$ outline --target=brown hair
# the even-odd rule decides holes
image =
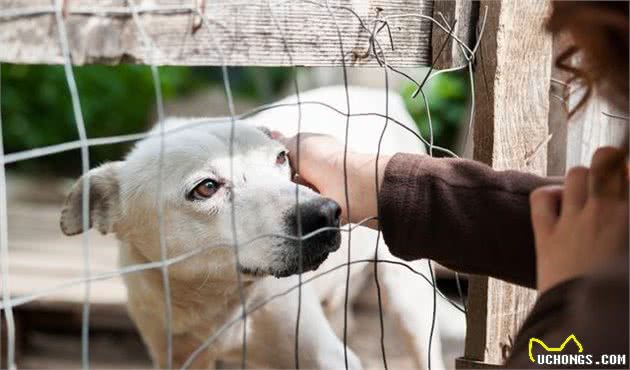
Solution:
[[[597,88],[600,94],[617,107],[624,112],[628,112],[629,84],[629,46],[629,32],[628,1],[554,1],[552,13],[547,23],[547,29],[555,34],[566,33],[570,39],[571,45],[556,58],[556,65],[559,69],[569,72],[572,76],[569,82],[578,82],[583,85],[586,90],[584,96],[571,113],[572,114],[583,107],[592,94],[593,88]],[[582,59],[577,65],[574,56],[578,56]]]

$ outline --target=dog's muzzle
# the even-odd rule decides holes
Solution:
[[[325,242],[327,238],[334,237],[334,234],[339,232],[339,230],[330,230],[339,228],[340,224],[341,207],[334,201],[327,198],[317,198],[317,199],[306,203],[297,207],[295,214],[297,214],[297,208],[299,208],[301,228],[301,232],[306,243],[313,239]],[[317,239],[320,235],[324,235],[324,238]],[[296,215],[295,220],[296,226],[298,219]],[[295,232],[297,236],[297,226]]]
[[[330,253],[335,251],[340,247],[341,237],[339,229],[340,224],[341,208],[336,202],[327,198],[319,197],[304,203],[300,203],[299,206],[287,213],[285,220],[289,235],[302,235],[301,242],[295,239],[286,243],[287,250],[282,252],[285,256],[286,266],[285,270],[275,272],[274,275],[280,277],[317,269],[323,263]],[[298,221],[301,226],[301,230],[298,229]],[[302,255],[300,268],[300,250]]]

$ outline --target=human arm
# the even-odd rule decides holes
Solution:
[[[384,174],[379,211],[384,238],[392,253],[404,259],[430,258],[456,271],[486,275],[533,288],[536,284],[536,259],[529,207],[529,194],[537,187],[560,182],[559,178],[547,178],[515,171],[496,171],[485,165],[470,160],[437,158],[404,154],[398,154],[391,159]]]
[[[333,138],[323,135],[301,134],[299,174],[303,181],[310,183],[323,194],[337,201],[342,207],[345,222],[355,222],[378,215],[386,243],[394,255],[407,260],[429,258],[457,271],[488,275],[531,287],[535,287],[535,252],[529,210],[529,195],[534,188],[551,183],[558,183],[559,179],[548,178],[512,171],[495,171],[487,166],[470,160],[435,158],[420,155],[402,154],[380,157],[376,166],[376,155],[348,152],[345,156],[345,172],[343,146]],[[297,139],[290,138],[283,141],[288,145],[293,168],[297,167]],[[345,195],[345,178],[348,186],[349,214]],[[379,184],[377,197],[376,177]],[[376,222],[368,225],[375,228]]]

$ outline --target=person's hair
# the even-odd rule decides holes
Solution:
[[[547,22],[547,27],[549,31],[556,35],[564,33],[569,37],[570,45],[567,49],[561,52],[556,59],[556,65],[559,69],[569,72],[571,76],[569,82],[578,82],[584,85],[585,93],[577,105],[572,109],[571,114],[581,109],[590,97],[594,88],[610,102],[624,112],[628,112],[629,84],[629,1],[554,1],[551,15]],[[577,64],[575,56],[581,58]]]

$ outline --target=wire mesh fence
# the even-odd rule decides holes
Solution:
[[[174,256],[168,252],[168,239],[164,226],[165,201],[162,197],[164,180],[169,175],[164,168],[165,143],[168,137],[187,129],[221,123],[229,124],[229,181],[234,182],[236,123],[254,116],[259,113],[284,107],[296,107],[298,119],[295,123],[298,134],[302,131],[302,109],[306,106],[318,106],[345,118],[344,157],[344,192],[348,218],[351,212],[347,174],[347,155],[349,148],[349,123],[351,118],[369,117],[382,119],[384,123],[377,148],[375,174],[377,201],[379,197],[378,166],[383,138],[390,125],[398,126],[425,146],[429,155],[439,152],[443,155],[457,157],[452,150],[435,145],[429,104],[424,88],[429,81],[444,73],[467,70],[470,78],[472,108],[475,100],[472,68],[487,15],[483,14],[476,45],[469,47],[452,33],[456,20],[450,20],[441,15],[404,14],[382,15],[377,11],[376,16],[366,20],[350,7],[331,4],[327,1],[299,0],[306,6],[319,8],[328,14],[334,37],[331,42],[337,49],[339,65],[343,72],[343,84],[345,91],[345,109],[340,109],[324,102],[303,100],[297,74],[291,74],[295,103],[283,103],[261,106],[243,114],[236,114],[231,88],[229,67],[231,62],[225,55],[223,41],[209,32],[208,47],[219,61],[229,117],[209,119],[193,119],[184,125],[174,128],[166,127],[167,116],[160,87],[158,64],[168,63],[169,55],[157,47],[143,23],[143,16],[150,14],[186,14],[194,16],[194,31],[214,28],[214,22],[196,1],[189,6],[161,5],[138,5],[132,0],[128,0],[125,4],[94,9],[76,8],[64,1],[57,0],[53,6],[35,6],[0,10],[0,21],[39,14],[53,14],[77,131],[79,140],[5,154],[0,139],[0,190],[0,250],[2,274],[2,310],[6,324],[6,363],[8,368],[16,368],[15,353],[15,331],[13,309],[51,294],[72,287],[81,286],[84,290],[84,302],[82,312],[82,367],[90,368],[90,321],[91,283],[152,270],[158,270],[163,288],[165,361],[159,365],[170,368],[175,366],[173,355],[174,337],[172,323],[173,290],[168,270],[215,247],[232,248],[235,260],[239,306],[238,313],[215,330],[177,366],[188,369],[198,356],[212,347],[215,342],[230,329],[241,325],[240,367],[248,367],[248,318],[274,300],[297,291],[297,308],[293,315],[294,325],[293,366],[300,369],[300,340],[305,334],[300,332],[302,322],[309,319],[302,316],[302,287],[333,271],[345,269],[343,347],[345,368],[350,368],[348,349],[348,321],[350,278],[350,266],[372,263],[378,301],[382,366],[388,369],[384,330],[382,293],[379,278],[379,265],[397,266],[419,276],[418,284],[429,284],[433,289],[433,313],[426,319],[432,322],[428,342],[428,368],[432,367],[431,356],[438,296],[464,314],[466,307],[457,275],[460,303],[454,301],[437,289],[431,261],[427,261],[429,276],[403,261],[379,259],[378,249],[382,244],[382,236],[377,233],[374,258],[353,260],[351,253],[353,231],[370,221],[378,221],[378,215],[354,224],[337,227],[325,227],[305,234],[301,228],[301,192],[295,187],[295,212],[297,219],[297,235],[271,233],[248,238],[238,233],[239,214],[235,205],[238,194],[230,193],[230,216],[231,242],[196,248]],[[9,269],[8,221],[5,166],[10,164],[76,149],[80,149],[82,166],[81,229],[87,231],[91,227],[90,147],[143,140],[157,139],[159,143],[157,186],[158,199],[155,211],[159,228],[159,259],[141,264],[127,265],[106,273],[95,273],[90,270],[90,238],[88,233],[82,233],[84,268],[82,278],[68,281],[50,288],[33,290],[29,295],[11,296],[11,275]],[[73,60],[66,20],[67,13],[76,12],[88,17],[129,17],[136,28],[144,54],[143,59],[151,70],[153,80],[157,121],[157,129],[146,133],[94,138],[87,137],[80,96],[73,70]],[[347,234],[347,261],[326,271],[317,271],[306,279],[299,270],[297,284],[249,305],[239,267],[241,263],[239,252],[249,245],[274,238],[296,242],[299,253],[299,266],[303,266],[302,243],[332,230]],[[467,63],[447,70],[435,70],[432,63],[421,81],[417,81],[388,60],[386,50],[396,50],[392,29],[401,20],[431,21],[457,43]],[[368,36],[366,55],[377,63],[384,78],[385,113],[352,113],[347,72],[349,61],[357,56],[351,45],[344,45],[345,38],[339,23],[340,14],[354,19]],[[414,95],[426,108],[430,131],[428,139],[389,115],[391,73],[401,75],[417,86]],[[275,30],[274,37],[279,39],[288,65],[296,65],[290,38],[274,11],[286,2],[267,1],[266,6]],[[299,175],[300,153],[299,140],[295,168]],[[468,127],[470,133],[475,112],[470,112]]]

